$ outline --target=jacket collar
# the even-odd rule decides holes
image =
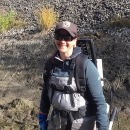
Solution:
[[[69,60],[74,58],[81,53],[81,48],[79,47],[75,47],[73,50],[73,51],[72,55],[68,58],[66,59]],[[63,61],[60,57],[59,51],[57,51],[55,56],[54,59],[59,59],[57,60]]]

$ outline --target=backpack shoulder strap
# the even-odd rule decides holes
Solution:
[[[72,61],[70,68],[70,72],[71,72],[70,74],[68,83],[71,84],[72,79],[73,75],[72,77],[73,74],[75,76],[77,88],[79,92],[84,93],[86,90],[86,74],[85,76],[86,68],[86,64],[85,64],[87,59],[88,59],[87,55],[80,53],[82,54],[80,54],[73,60]],[[44,68],[44,82],[46,82],[47,83],[49,79],[49,77],[50,77],[55,65],[54,60],[54,55],[52,55],[47,61]],[[76,69],[75,70],[75,71],[72,70]]]
[[[46,62],[44,68],[43,76],[44,82],[46,82],[47,83],[49,79],[49,77],[50,77],[55,66],[55,62],[54,57],[57,52],[56,50],[52,55]]]
[[[87,83],[86,82],[86,72],[85,74],[86,70],[86,60],[88,59],[87,55],[81,53],[77,58],[76,62],[76,66],[75,70],[76,74],[75,72],[76,83],[78,90],[82,93],[84,93],[86,90]]]
[[[50,73],[52,69],[52,65],[50,61],[51,61],[51,58],[49,58],[46,62],[44,68],[43,76],[44,82],[45,83],[47,83],[50,75]]]

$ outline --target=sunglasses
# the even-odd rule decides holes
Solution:
[[[55,36],[54,36],[56,40],[60,40],[64,39],[66,41],[71,41],[76,38],[71,36],[72,35],[67,35],[55,34]]]

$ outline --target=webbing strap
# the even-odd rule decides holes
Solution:
[[[74,120],[74,119],[71,112],[69,112],[67,116],[68,118],[67,117],[67,122],[66,129],[64,130],[71,130],[72,124]]]
[[[81,53],[82,54],[80,54],[74,58],[72,60],[70,66],[70,72],[69,76],[68,85],[72,84],[72,78],[75,77],[76,79],[77,91],[83,94],[85,92],[86,88],[86,77],[85,79],[86,75],[85,77],[86,64],[85,63],[88,58],[87,56]],[[74,77],[74,71],[76,71],[76,75]]]
[[[56,88],[55,84],[51,84],[50,87],[53,91],[57,91],[61,92],[65,94],[72,94],[78,92],[71,89],[67,86],[65,85],[63,90]]]
[[[76,57],[72,59],[70,66],[70,72],[69,76],[68,85],[72,84],[72,79],[74,76],[74,69],[76,64],[76,60],[78,56],[76,56]]]

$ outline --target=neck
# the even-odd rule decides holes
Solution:
[[[67,52],[60,52],[60,56],[63,61],[70,57],[72,55],[73,51],[74,50]]]

